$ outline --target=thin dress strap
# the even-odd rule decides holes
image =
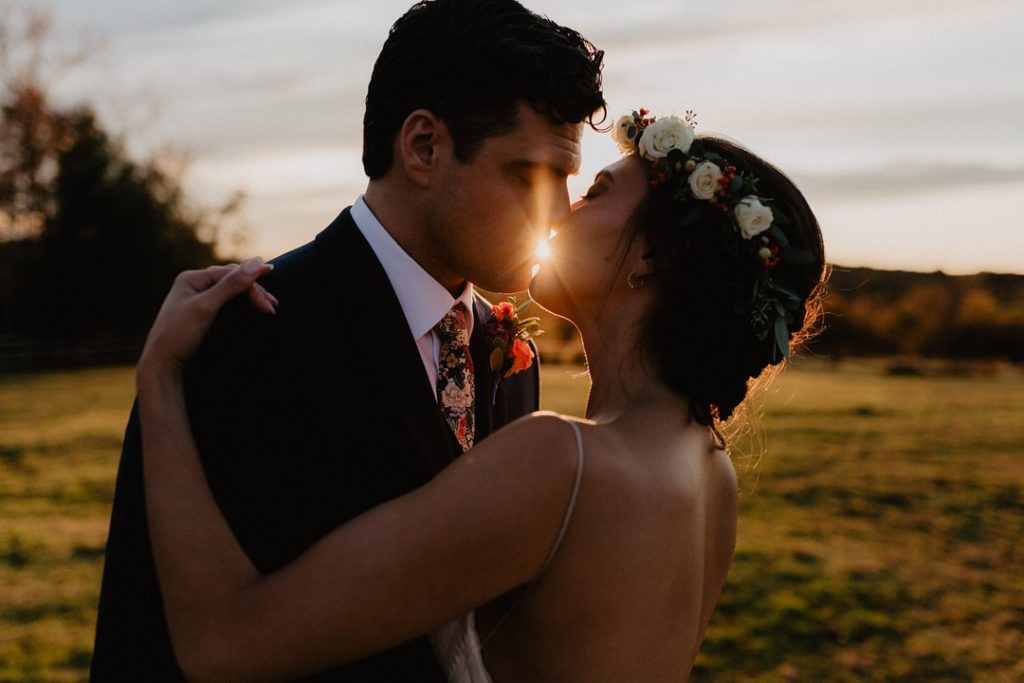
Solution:
[[[537,585],[554,559],[563,541],[571,520],[577,499],[581,483],[584,463],[584,449],[581,431],[577,422],[562,418],[574,430],[577,449],[577,465],[574,483],[559,532],[545,560],[537,574],[503,615],[497,620],[488,633],[481,641],[481,650]]]

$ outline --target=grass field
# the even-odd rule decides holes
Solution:
[[[875,364],[791,368],[759,397],[754,426],[736,439],[736,458],[741,480],[741,516],[736,560],[693,677],[698,681],[1020,681],[1024,679],[1024,386],[1020,372],[989,376],[886,376]],[[106,531],[122,431],[133,397],[131,369],[117,368],[0,378],[0,681],[78,681],[87,675]],[[577,368],[548,367],[544,375],[544,407],[579,414],[587,382]]]

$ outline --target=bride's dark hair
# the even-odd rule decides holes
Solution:
[[[653,267],[647,286],[656,288],[653,306],[640,337],[641,347],[666,385],[688,401],[692,420],[709,427],[728,419],[747,396],[749,379],[759,377],[765,369],[783,361],[772,336],[760,340],[744,311],[761,266],[752,258],[726,214],[716,210],[705,210],[696,225],[679,226],[694,199],[677,201],[670,183],[651,187],[631,218],[628,239],[644,238]],[[826,275],[823,241],[818,222],[800,191],[780,170],[735,143],[720,138],[699,137],[704,150],[718,153],[741,173],[749,173],[758,178],[758,196],[769,198],[773,207],[789,218],[783,229],[791,244],[813,254],[814,262],[808,265],[786,265],[780,262],[772,271],[772,278],[788,286],[802,300],[789,327],[792,348],[805,340],[820,314],[820,298]]]

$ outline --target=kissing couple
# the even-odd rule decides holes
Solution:
[[[580,35],[509,0],[424,0],[396,21],[376,62],[365,102],[363,164],[370,181],[364,194],[311,242],[265,264],[259,259],[179,275],[151,331],[137,371],[138,401],[129,422],[116,486],[91,673],[94,681],[273,680],[396,682],[676,681],[688,677],[732,559],[737,523],[737,480],[718,427],[745,401],[749,380],[784,360],[812,321],[825,270],[821,232],[802,194],[780,171],[734,142],[694,134],[694,121],[637,110],[610,121],[623,158],[599,172],[586,195],[572,204],[565,183],[579,168],[581,131],[606,119],[601,79],[602,53]],[[539,373],[528,322],[513,305],[487,303],[473,287],[502,292],[529,291],[536,303],[575,324],[583,337],[592,385],[585,420],[539,411]],[[555,228],[550,260],[531,281],[537,242]]]

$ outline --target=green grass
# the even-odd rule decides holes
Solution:
[[[121,438],[133,396],[132,370],[120,368],[48,374],[0,377],[0,603],[0,681],[76,681],[85,679],[90,659],[104,549]]]
[[[692,678],[699,681],[1018,681],[1024,679],[1024,387],[1019,371],[984,377],[888,377],[871,363],[791,368],[757,398],[752,426],[735,438],[734,454],[741,480],[741,515],[736,560]],[[0,377],[0,681],[76,681],[87,676],[106,531],[121,437],[133,394],[130,368]],[[545,367],[543,407],[581,415],[587,381],[578,368]]]

